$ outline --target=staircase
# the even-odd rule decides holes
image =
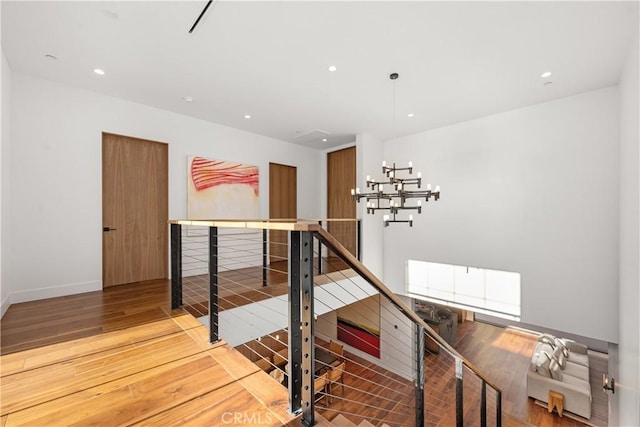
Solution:
[[[375,425],[366,420],[361,421],[359,425],[352,422],[345,417],[343,415],[339,414],[331,421],[326,420],[325,418],[318,414],[316,414],[316,419],[317,423],[316,426],[323,427],[327,427],[331,426],[336,427],[376,427]],[[389,427],[387,424],[383,423],[379,427]]]
[[[266,372],[287,376],[282,382],[288,389],[288,412],[301,415],[301,425],[359,426],[456,425],[502,426],[501,391],[426,324],[402,298],[392,292],[315,220],[284,222],[263,220],[247,221],[199,221],[177,220],[171,221],[172,287],[172,308],[184,307],[190,312],[207,313],[198,319],[209,328],[209,341],[215,342],[223,338]],[[287,231],[289,235],[286,245],[287,271],[277,270],[287,278],[286,295],[274,295],[269,277],[274,271],[267,262],[268,233],[272,230]],[[330,341],[338,341],[345,351],[340,351],[336,360],[324,361],[316,355]],[[192,271],[208,270],[203,282],[195,292],[187,286],[195,282],[183,265]],[[181,227],[200,228],[194,235],[209,237],[198,247]],[[340,309],[357,304],[358,319],[340,318]],[[329,379],[337,365],[344,362],[344,373],[338,381]],[[316,400],[317,381],[326,381],[325,398]],[[429,365],[425,365],[427,351],[437,348],[437,355],[430,354]],[[323,256],[329,253],[337,262],[335,267]],[[337,381],[343,386],[336,391],[330,386]],[[228,297],[230,283],[235,287],[232,298]],[[196,255],[183,254],[183,246]],[[258,285],[249,284],[254,279]]]

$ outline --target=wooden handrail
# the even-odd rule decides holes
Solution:
[[[415,323],[423,327],[427,335],[453,356],[460,359],[472,372],[498,392],[502,391],[481,373],[474,365],[461,355],[454,349],[441,337],[421,318],[396,295],[381,281],[372,273],[333,236],[321,227],[316,226],[317,228],[309,231],[315,231],[318,237],[330,250],[339,255],[342,260],[351,268],[395,305],[404,315]]]
[[[356,218],[345,218],[291,219],[283,218],[285,219],[219,219],[197,220],[182,219],[180,220],[169,220],[168,224],[174,224],[194,226],[230,228],[263,229],[290,231],[310,231],[315,230],[318,226],[318,222],[356,222],[361,220]]]

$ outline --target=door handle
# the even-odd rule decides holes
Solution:
[[[115,231],[118,229],[107,227],[103,227],[103,232]]]

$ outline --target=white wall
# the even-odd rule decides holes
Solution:
[[[366,200],[363,198],[357,206],[357,217],[362,219],[361,228],[362,234],[361,238],[362,250],[362,263],[374,274],[381,279],[383,278],[383,255],[384,247],[382,217],[383,213],[380,212],[373,215],[366,213]],[[383,142],[367,134],[358,134],[356,140],[356,157],[357,185],[363,193],[371,190],[366,188],[366,176],[369,175],[378,179],[382,179],[381,166],[383,158]]]
[[[640,195],[639,102],[639,83],[638,34],[637,29],[620,80],[620,188],[620,224],[619,291],[620,295],[619,320],[620,337],[618,349],[618,372],[615,377],[618,418],[612,425],[640,425],[640,318],[639,314],[640,302],[640,276],[639,272],[640,256],[639,244],[640,240]]]
[[[358,349],[345,344],[345,349],[352,354],[369,361],[407,379],[412,380],[415,372],[414,357],[414,332],[412,322],[400,313],[398,309],[383,296],[380,296],[380,309],[379,313],[380,331],[380,359]],[[321,338],[327,340],[337,340],[337,311],[332,311],[318,317],[314,332]],[[405,303],[410,303],[409,299],[404,299]],[[379,320],[372,319],[373,323]]]
[[[381,365],[393,372],[408,379],[415,379],[415,368],[415,335],[414,326],[411,320],[406,317],[390,302],[385,298],[381,296],[380,317],[380,325]],[[403,301],[411,308],[411,303],[408,299],[403,297]]]
[[[101,289],[101,132],[109,132],[169,143],[169,218],[182,218],[186,217],[186,159],[189,154],[259,165],[260,169],[260,215],[268,217],[268,165],[269,161],[298,166],[298,213],[300,217],[316,217],[320,213],[317,195],[321,185],[318,181],[319,152],[292,144],[142,105],[14,73],[12,92],[11,188],[12,226],[10,263],[11,268],[12,302],[16,302]]]
[[[9,220],[9,212],[10,204],[8,203],[10,191],[9,186],[10,162],[10,139],[11,133],[10,129],[11,119],[10,103],[11,99],[11,71],[3,51],[0,75],[1,81],[1,117],[0,172],[0,318],[4,315],[11,303],[11,293],[10,282],[8,279],[9,263],[4,260],[8,258],[9,250],[9,237],[10,233]]]
[[[385,256],[384,275],[386,283],[399,293],[404,293],[406,260],[414,259],[519,272],[522,278],[522,321],[612,342],[618,341],[617,296],[618,268],[618,180],[619,152],[618,87],[610,87],[551,102],[520,109],[397,139],[395,143],[385,143],[385,160],[403,163],[412,160],[417,171],[422,171],[425,181],[442,186],[442,196],[439,202],[429,202],[421,215],[414,215],[414,228],[393,224],[384,230]]]

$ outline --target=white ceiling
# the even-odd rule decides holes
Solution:
[[[610,85],[616,85],[638,17],[638,2],[346,2],[302,1],[214,2],[194,33],[187,32],[207,1],[65,2],[2,1],[2,48],[13,70],[126,99],[256,133],[321,149],[354,141],[356,133],[368,133],[382,139],[414,133]],[[391,71],[401,74],[396,83],[396,117],[394,126]],[[319,136],[295,138],[317,129],[330,133],[325,144]],[[552,70],[552,84],[544,86],[540,73]],[[105,76],[93,74],[94,67],[105,69]],[[184,102],[184,96],[193,96],[193,103]],[[45,59],[46,54],[56,55],[57,60]],[[328,71],[329,64],[338,67],[334,73]]]

